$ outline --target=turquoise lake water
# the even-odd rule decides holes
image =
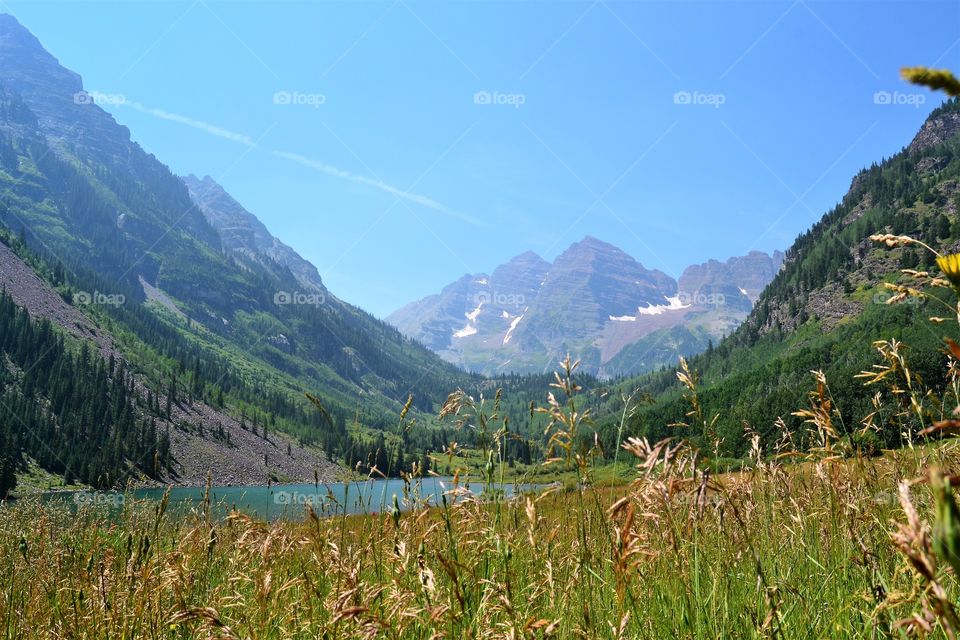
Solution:
[[[452,478],[430,477],[408,486],[400,479],[382,479],[359,482],[233,487],[211,487],[211,510],[217,517],[225,516],[234,508],[259,518],[267,520],[304,518],[308,504],[320,516],[380,513],[392,509],[394,494],[402,511],[424,503],[434,506],[441,506],[444,494],[448,504],[470,498],[466,495],[455,495]],[[98,491],[50,493],[47,499],[69,501],[77,505],[95,505],[119,509],[128,499],[141,500],[160,500],[165,492],[164,488],[150,488],[123,493]],[[170,490],[170,512],[183,513],[202,507],[205,488],[175,487]],[[539,485],[494,485],[492,495],[484,493],[484,484],[472,483],[459,486],[482,500],[496,497],[511,498],[519,493],[536,491]]]

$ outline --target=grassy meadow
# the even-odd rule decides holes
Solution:
[[[551,491],[506,502],[480,502],[464,496],[443,508],[321,519],[306,513],[303,522],[264,523],[238,513],[218,522],[201,509],[187,518],[168,518],[165,504],[128,502],[120,517],[86,506],[79,513],[29,500],[5,506],[0,521],[0,564],[4,583],[0,603],[0,634],[4,638],[449,638],[899,637],[925,632],[953,637],[957,584],[944,528],[952,522],[933,484],[908,482],[934,468],[957,469],[960,451],[954,443],[898,451],[879,458],[830,458],[786,466],[759,459],[752,470],[714,478],[693,469],[691,452],[682,445],[633,441],[627,445],[638,474],[632,485]]]

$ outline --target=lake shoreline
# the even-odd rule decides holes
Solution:
[[[302,517],[309,505],[319,516],[342,515],[373,515],[392,510],[395,506],[404,511],[420,507],[439,507],[446,501],[451,504],[471,496],[486,500],[493,495],[509,499],[527,492],[541,490],[543,485],[524,483],[495,483],[492,487],[479,482],[465,482],[461,479],[433,476],[408,483],[401,479],[373,479],[344,482],[267,484],[246,486],[209,486],[209,505],[219,518],[237,510],[267,521]],[[113,509],[121,509],[129,501],[160,501],[168,492],[170,509],[184,512],[207,506],[208,487],[153,487],[133,489],[124,492],[73,490],[51,491],[38,495],[44,500],[64,502],[78,508],[85,506],[101,506]]]

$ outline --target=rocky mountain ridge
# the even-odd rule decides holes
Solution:
[[[294,250],[272,235],[261,221],[247,210],[208,175],[201,179],[191,174],[182,178],[192,200],[199,208],[208,222],[219,234],[225,250],[240,253],[268,268],[272,262],[290,270],[302,286],[312,291],[322,292],[327,291],[315,266],[303,258]]]
[[[715,260],[686,268],[677,281],[661,271],[648,269],[615,246],[589,236],[565,249],[552,264],[531,251],[521,254],[487,274],[468,274],[447,286],[439,293],[401,308],[386,319],[403,333],[420,341],[451,362],[488,375],[509,371],[526,373],[548,371],[567,351],[583,360],[585,369],[603,376],[636,373],[662,363],[666,355],[649,362],[641,358],[615,360],[628,347],[657,332],[680,326],[697,327],[700,335],[669,351],[670,357],[698,349],[732,331],[750,311],[755,300],[780,267],[784,254],[755,252],[723,262]]]

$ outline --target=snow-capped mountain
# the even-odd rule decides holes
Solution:
[[[714,260],[687,268],[678,280],[658,270],[650,270],[617,247],[588,236],[565,250],[552,264],[532,252],[523,253],[488,274],[467,274],[438,293],[410,304],[390,315],[386,320],[407,335],[417,339],[449,361],[481,373],[548,371],[567,353],[582,359],[585,368],[601,376],[641,372],[705,348],[709,341],[730,332],[747,316],[756,298],[780,267],[784,255],[755,252],[723,262]]]

